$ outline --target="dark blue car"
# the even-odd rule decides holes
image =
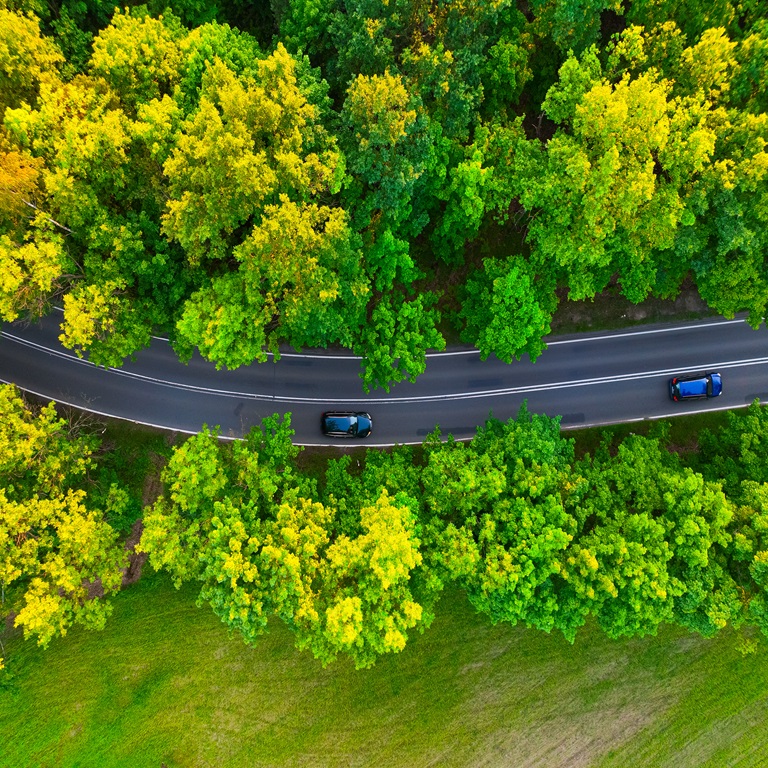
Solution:
[[[692,399],[702,399],[716,397],[722,395],[722,379],[720,373],[705,373],[675,377],[669,380],[669,395],[672,400],[677,401]]]
[[[327,412],[322,414],[321,426],[323,433],[328,436],[346,438],[364,438],[369,436],[372,430],[372,422],[371,417],[368,413],[360,412]]]

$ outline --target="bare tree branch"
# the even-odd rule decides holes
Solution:
[[[54,220],[50,217],[44,214],[47,221],[48,221],[63,230],[70,234],[72,233],[72,230],[65,226]],[[31,202],[26,200],[22,200],[23,203],[36,211],[40,212],[39,208]]]

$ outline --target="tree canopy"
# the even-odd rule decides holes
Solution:
[[[166,492],[146,516],[142,545],[156,568],[167,570],[176,583],[200,582],[199,602],[208,602],[220,618],[253,645],[274,615],[294,631],[297,647],[310,650],[324,664],[346,655],[359,667],[372,665],[381,654],[402,651],[412,629],[424,630],[435,617],[441,592],[449,585],[461,587],[474,607],[492,620],[559,632],[571,641],[591,617],[609,637],[653,635],[662,624],[675,624],[709,637],[725,627],[757,627],[768,634],[765,588],[768,521],[765,463],[754,428],[767,409],[756,404],[745,412],[732,414],[728,424],[713,434],[702,433],[700,447],[713,452],[711,463],[695,451],[679,455],[668,446],[668,425],[656,425],[648,436],[632,435],[618,441],[606,435],[594,454],[575,458],[573,441],[561,434],[559,420],[529,413],[525,407],[505,424],[490,418],[470,442],[458,442],[436,430],[417,451],[403,445],[388,451],[368,450],[362,462],[347,455],[331,461],[313,478],[296,469],[289,422],[270,417],[241,444],[216,443],[216,434],[207,431],[177,448],[164,473]]]
[[[237,2],[181,3],[172,11],[155,4],[123,8],[64,0],[57,14],[38,2],[16,4],[0,11],[0,253],[5,268],[0,300],[3,319],[42,314],[56,301],[64,305],[63,343],[100,364],[118,365],[162,331],[185,360],[195,351],[228,369],[279,356],[280,348],[343,346],[363,357],[363,385],[387,387],[424,370],[426,353],[456,336],[506,360],[541,353],[561,288],[572,299],[590,299],[613,283],[630,302],[674,297],[688,278],[711,308],[729,317],[744,310],[757,328],[768,306],[765,253],[768,212],[767,22],[755,3],[635,2],[536,0],[522,12],[511,2],[389,3],[289,0],[246,14]]]
[[[44,646],[76,624],[91,628],[102,628],[112,609],[108,597],[119,589],[127,556],[117,534],[105,517],[117,510],[109,506],[125,504],[125,496],[119,492],[111,494],[105,505],[87,483],[87,474],[95,469],[93,454],[98,444],[91,436],[74,432],[69,421],[58,416],[52,404],[41,408],[29,407],[14,387],[4,384],[0,389],[0,565],[0,598],[4,614],[15,614],[14,623]]]

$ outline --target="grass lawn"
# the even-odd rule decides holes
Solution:
[[[741,657],[732,632],[709,641],[675,630],[666,630],[656,638],[612,642],[596,631],[585,630],[572,647],[559,637],[508,626],[493,627],[454,592],[441,602],[435,624],[398,655],[382,659],[374,669],[357,672],[346,662],[323,669],[311,656],[295,651],[290,633],[277,623],[254,650],[229,635],[207,607],[196,609],[192,590],[175,591],[165,578],[150,573],[116,598],[114,614],[103,633],[74,631],[44,652],[16,637],[6,643],[13,676],[10,688],[0,691],[0,765],[12,768],[31,766],[131,766],[313,767],[322,766],[530,766],[580,768],[768,766],[768,650],[762,642],[757,653]]]

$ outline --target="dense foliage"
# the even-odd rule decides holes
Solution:
[[[428,627],[443,587],[459,584],[472,604],[491,619],[561,633],[571,640],[590,617],[611,637],[652,635],[662,623],[673,623],[709,637],[725,627],[755,626],[768,636],[768,467],[761,446],[768,438],[768,410],[754,403],[746,412],[731,412],[726,428],[701,438],[701,452],[679,455],[668,447],[666,424],[657,425],[650,436],[631,435],[617,444],[607,435],[596,454],[576,459],[572,440],[562,437],[558,420],[522,411],[507,423],[490,420],[471,442],[442,441],[438,430],[417,450],[401,446],[388,452],[369,450],[362,468],[348,456],[330,461],[323,475],[314,479],[296,470],[288,420],[269,419],[243,443],[223,444],[208,430],[179,447],[162,475],[168,490],[145,515],[145,531],[140,545],[155,567],[169,571],[177,585],[187,581],[200,582],[199,602],[209,602],[219,617],[252,644],[276,615],[295,631],[298,647],[310,649],[324,664],[345,653],[359,666],[370,666],[380,654],[402,650],[410,630]]]
[[[590,298],[614,283],[631,302],[676,295],[684,279],[691,278],[710,307],[727,316],[743,310],[757,327],[768,307],[768,20],[759,0],[663,0],[428,1],[284,0],[251,5],[229,0],[139,4],[119,9],[99,0],[5,0],[0,16],[0,318],[44,313],[54,299],[64,304],[63,342],[97,362],[114,365],[144,346],[157,328],[169,334],[182,358],[196,350],[223,367],[262,361],[281,346],[344,346],[362,355],[365,386],[381,386],[420,375],[427,348],[443,348],[447,331],[504,360],[540,354],[561,287],[573,298]]]
[[[668,444],[668,425],[658,423],[648,436],[630,435],[617,442],[608,432],[594,454],[576,458],[573,441],[561,435],[559,420],[522,411],[506,424],[490,419],[470,442],[458,442],[435,431],[420,447],[400,446],[387,451],[368,450],[362,462],[346,454],[313,471],[301,469],[289,416],[267,418],[242,441],[224,442],[208,428],[175,447],[162,473],[163,493],[143,511],[143,533],[137,550],[148,553],[151,566],[169,573],[175,584],[198,583],[200,599],[249,644],[256,644],[272,617],[281,620],[294,631],[297,645],[325,663],[346,655],[359,667],[371,666],[381,654],[402,651],[411,632],[429,627],[445,586],[460,586],[474,607],[491,619],[561,633],[570,641],[590,618],[611,637],[653,634],[662,623],[673,623],[709,637],[725,627],[755,627],[768,636],[768,408],[754,404],[746,411],[730,412],[723,428],[701,434],[697,450],[677,454]],[[127,556],[121,539],[138,513],[130,476],[116,469],[115,454],[127,449],[104,450],[95,431],[57,415],[52,406],[32,407],[9,385],[0,388],[0,592],[3,613],[43,646],[74,624],[100,629],[111,611],[109,597],[120,588]]]
[[[126,554],[115,529],[108,520],[121,515],[129,500],[124,490],[112,483],[108,489],[99,488],[95,482],[96,466],[94,455],[97,443],[93,436],[73,427],[72,423],[58,416],[52,404],[42,408],[30,408],[14,387],[5,385],[0,388],[0,600],[3,616],[15,612],[15,624],[44,645],[74,624],[95,628],[103,627],[111,606],[104,598],[120,589]]]

